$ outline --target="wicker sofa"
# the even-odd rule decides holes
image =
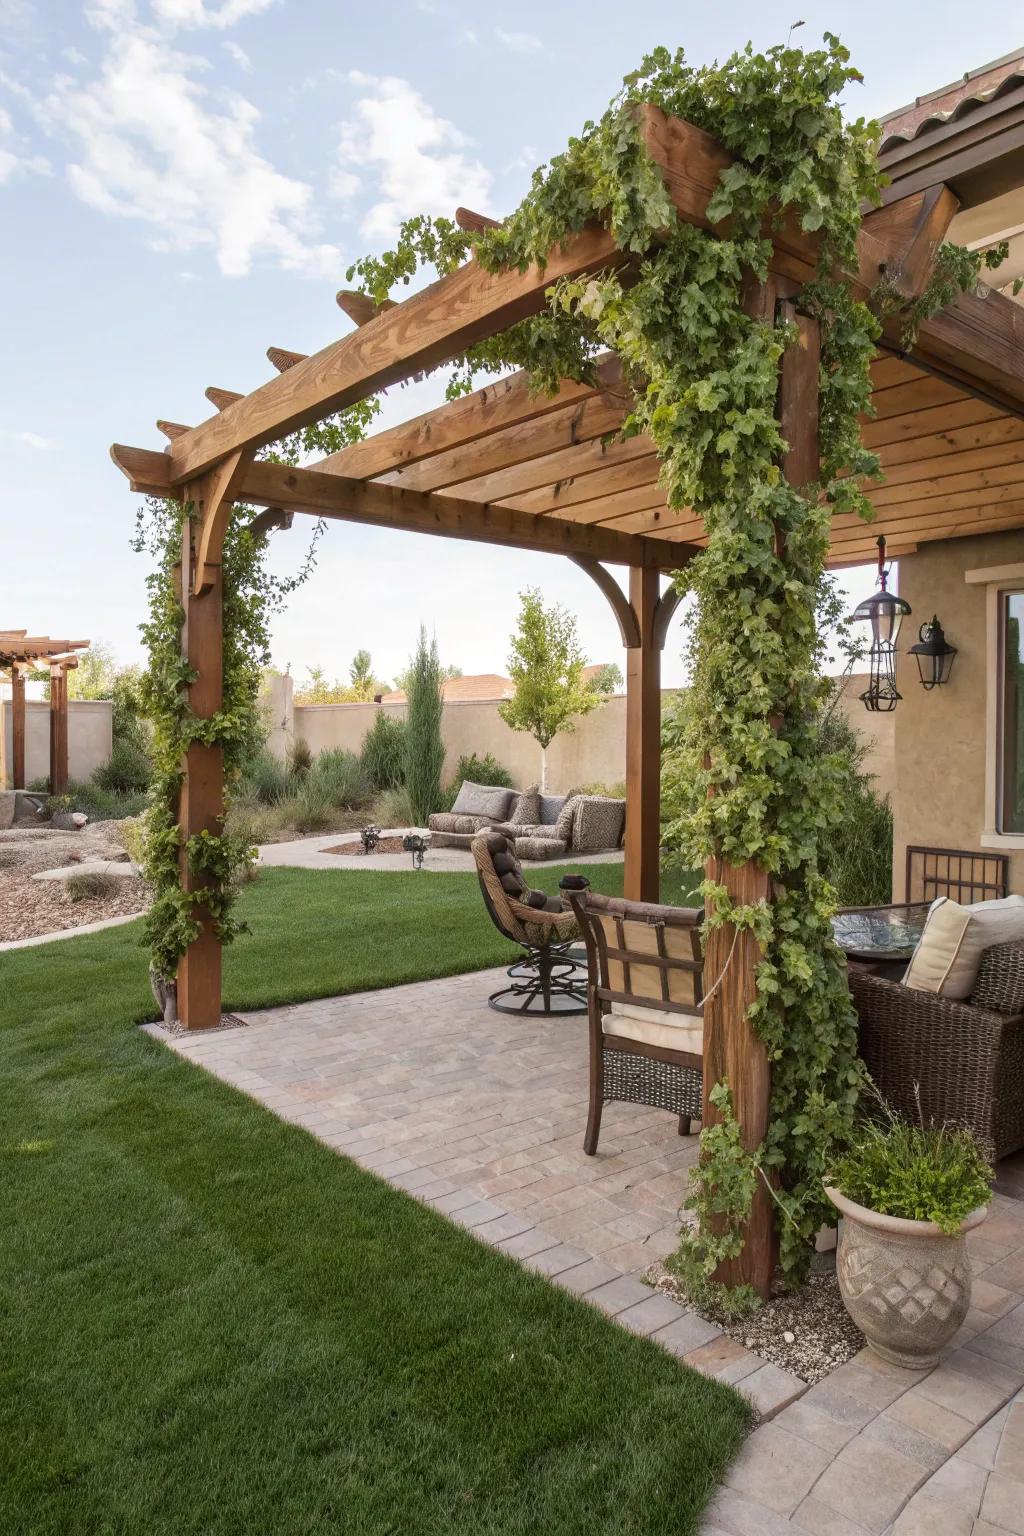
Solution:
[[[625,801],[608,797],[582,794],[567,796],[542,795],[537,785],[522,791],[464,783],[452,811],[432,814],[427,821],[433,847],[471,848],[474,838],[483,831],[494,830],[508,838],[517,859],[535,861],[559,858],[571,853],[599,852],[620,847],[624,835]]]
[[[899,1112],[916,1120],[919,1110],[927,1120],[960,1122],[969,1125],[994,1161],[1024,1146],[1024,940],[991,945],[982,955],[973,991],[966,1003],[914,989],[855,964],[849,968],[850,989],[859,1020],[860,1053],[883,1098]]]

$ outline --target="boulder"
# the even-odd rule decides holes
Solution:
[[[0,791],[0,829],[7,829],[13,824],[17,800],[16,792],[12,790]]]
[[[84,812],[57,812],[52,816],[50,824],[52,828],[64,831],[78,831],[86,825],[89,818]]]

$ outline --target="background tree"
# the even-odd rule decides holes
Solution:
[[[386,690],[386,685],[380,683],[373,674],[371,653],[362,647],[356,652],[350,667],[351,692],[354,699],[364,701],[371,701],[377,693]]]
[[[444,748],[441,730],[443,703],[441,690],[445,675],[438,656],[436,636],[428,642],[425,626],[421,626],[418,646],[406,675],[407,715],[405,738],[405,782],[416,824],[425,826],[428,817],[440,804]]]
[[[576,619],[558,604],[545,608],[539,590],[527,589],[520,594],[521,607],[517,631],[512,637],[508,668],[516,689],[513,698],[499,705],[499,715],[513,730],[530,732],[541,746],[541,789],[546,789],[546,750],[557,733],[574,729],[575,719],[603,705],[604,696],[582,678],[586,659],[578,641]]]
[[[412,668],[412,662],[394,679],[394,689],[408,694]],[[464,674],[461,668],[453,664],[441,666],[441,673],[442,683],[452,679],[461,678]]]
[[[616,663],[608,663],[601,666],[588,681],[588,686],[593,692],[606,696],[621,692],[623,687],[623,677],[621,669]]]

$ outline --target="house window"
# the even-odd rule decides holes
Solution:
[[[1024,834],[1024,591],[1002,591],[1000,595],[999,627],[1000,679],[999,704],[999,812],[998,831],[1005,834]]]

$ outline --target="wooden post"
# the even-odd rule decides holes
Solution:
[[[747,1011],[756,994],[755,969],[762,955],[750,933],[737,933],[730,924],[708,930],[705,957],[705,995],[711,994],[704,1009],[704,1126],[714,1124],[719,1117],[707,1099],[711,1089],[724,1078],[728,1083],[744,1146],[753,1151],[765,1138],[769,1119],[771,1072],[765,1048],[746,1020]],[[781,465],[787,481],[801,488],[818,479],[818,389],[819,343],[817,323],[799,315],[772,281],[751,294],[751,309],[795,323],[799,337],[782,358],[777,406],[781,429],[788,446]],[[764,1297],[768,1294],[777,1263],[778,1247],[771,1194],[759,1178],[741,1255],[720,1265],[713,1278],[727,1285],[750,1284]],[[772,879],[754,862],[734,867],[710,861],[705,874],[725,887],[735,905],[772,899]],[[777,548],[782,552],[781,535],[777,535]]]
[[[12,788],[17,789],[25,789],[26,757],[26,722],[25,677],[21,665],[14,662],[11,671],[12,693]]]
[[[182,543],[181,596],[185,617],[182,632],[182,652],[198,675],[189,690],[189,700],[196,715],[207,719],[221,707],[223,695],[222,574],[220,562],[206,564],[207,589],[198,595],[192,590],[198,525],[185,518]],[[177,1004],[179,1021],[190,1030],[218,1025],[221,1015],[222,947],[203,906],[195,908],[201,927],[200,935],[180,959],[177,974]],[[222,831],[223,801],[223,760],[221,747],[193,743],[187,750],[179,807],[179,826],[183,840],[206,830],[218,836]],[[193,890],[203,882],[191,875],[183,849],[181,857],[182,889]],[[191,499],[191,489],[186,489],[185,502]]]
[[[624,895],[630,900],[657,902],[660,892],[660,647],[655,638],[655,619],[659,598],[659,571],[648,567],[630,567],[629,598],[638,623],[640,644],[627,648],[626,685],[626,801]]]
[[[50,738],[50,792],[53,796],[66,794],[69,774],[68,743],[68,697],[66,668],[59,664],[50,666],[50,707],[49,716]]]

